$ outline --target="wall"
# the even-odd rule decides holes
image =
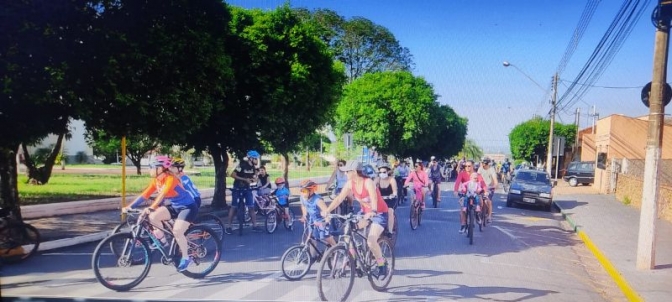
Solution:
[[[643,181],[636,177],[623,174],[619,174],[617,178],[617,184],[615,196],[621,201],[637,208],[641,208],[641,204],[643,185]],[[658,205],[659,205],[658,212],[658,217],[666,220],[672,222],[672,186],[664,186],[660,186]]]

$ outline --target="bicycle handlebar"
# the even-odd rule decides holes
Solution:
[[[345,215],[335,214],[332,213],[327,215],[327,219],[329,220],[333,218],[344,220],[348,220],[351,221],[356,222],[364,218],[364,215],[359,214],[351,213]]]

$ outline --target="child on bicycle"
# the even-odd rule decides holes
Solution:
[[[146,188],[141,195],[136,198],[130,205],[121,210],[126,213],[128,209],[136,207],[149,199],[154,192],[159,192],[152,205],[144,210],[143,214],[148,214],[151,225],[160,226],[163,222],[174,218],[173,234],[181,253],[182,257],[178,266],[177,271],[185,271],[191,262],[188,252],[188,247],[185,233],[191,223],[195,222],[198,214],[198,208],[192,196],[184,187],[181,181],[170,169],[172,162],[170,158],[166,156],[158,156],[149,163],[151,180],[150,184]],[[155,229],[154,234],[162,243],[166,241],[162,231]],[[165,198],[169,199],[172,204],[161,206]]]
[[[201,205],[201,197],[200,193],[189,176],[185,174],[183,170],[186,165],[185,161],[178,157],[173,158],[172,165],[177,171],[176,175],[180,178],[183,186],[192,196],[197,205],[199,209]]]
[[[317,184],[311,180],[305,180],[300,183],[301,193],[300,197],[302,213],[301,222],[308,222],[308,226],[312,228],[313,240],[323,240],[330,246],[334,246],[336,243],[332,235],[330,235],[329,230],[326,224],[326,220],[324,216],[322,216],[322,212],[325,212],[328,208],[321,195],[315,193],[317,189]]]
[[[273,193],[276,197],[278,201],[278,205],[284,210],[285,217],[289,217],[289,205],[288,201],[290,193],[289,189],[285,185],[285,181],[283,177],[279,177],[275,179],[276,188]]]
[[[461,211],[466,213],[468,205],[468,201],[470,197],[474,197],[474,203],[476,206],[476,212],[480,213],[481,210],[480,205],[480,195],[484,190],[481,184],[478,173],[474,172],[470,175],[470,181],[464,182],[461,186],[460,191],[465,197],[463,199],[463,203]],[[480,222],[480,216],[476,214],[476,218],[479,224]],[[466,230],[466,224],[461,227]]]

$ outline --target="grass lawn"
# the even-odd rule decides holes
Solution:
[[[47,185],[31,185],[27,183],[27,177],[19,174],[18,185],[19,195],[22,205],[38,204],[121,196],[121,183],[120,166],[100,165],[72,165],[66,167],[67,174],[60,171],[60,167],[56,167]],[[127,194],[132,195],[142,192],[149,182],[149,175],[147,169],[142,169],[143,175],[136,175],[136,168],[128,166],[126,170],[126,188]],[[215,183],[215,173],[213,167],[197,168],[187,171],[200,173],[189,175],[199,189],[213,188]],[[310,172],[303,170],[289,170],[289,179],[309,177],[329,176],[333,168],[313,168]],[[269,180],[272,182],[283,173],[279,170],[269,170]],[[227,178],[227,185],[231,186],[233,179]],[[76,172],[81,169],[81,173]]]

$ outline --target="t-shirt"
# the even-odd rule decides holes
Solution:
[[[282,206],[287,206],[288,204],[288,200],[290,193],[289,189],[287,187],[283,187],[275,190],[274,194],[278,199],[278,204],[280,204]]]
[[[511,169],[511,167],[510,162],[504,162],[501,166],[501,172],[506,173],[510,171]]]
[[[495,180],[496,180],[497,174],[494,168],[492,167],[487,168],[487,169],[483,167],[479,167],[478,173],[482,176],[484,181],[488,186],[492,186],[493,185]]]
[[[309,223],[311,224],[315,222],[322,222],[326,219],[321,215],[321,211],[318,205],[318,200],[322,199],[321,195],[317,194],[314,194],[306,200],[302,195],[300,198],[301,202],[305,207],[308,215]]]
[[[255,167],[246,161],[241,161],[238,165],[234,170],[237,176],[243,178],[250,179],[254,177],[255,173]],[[235,179],[233,185],[236,188],[250,188],[250,183],[237,179]]]

